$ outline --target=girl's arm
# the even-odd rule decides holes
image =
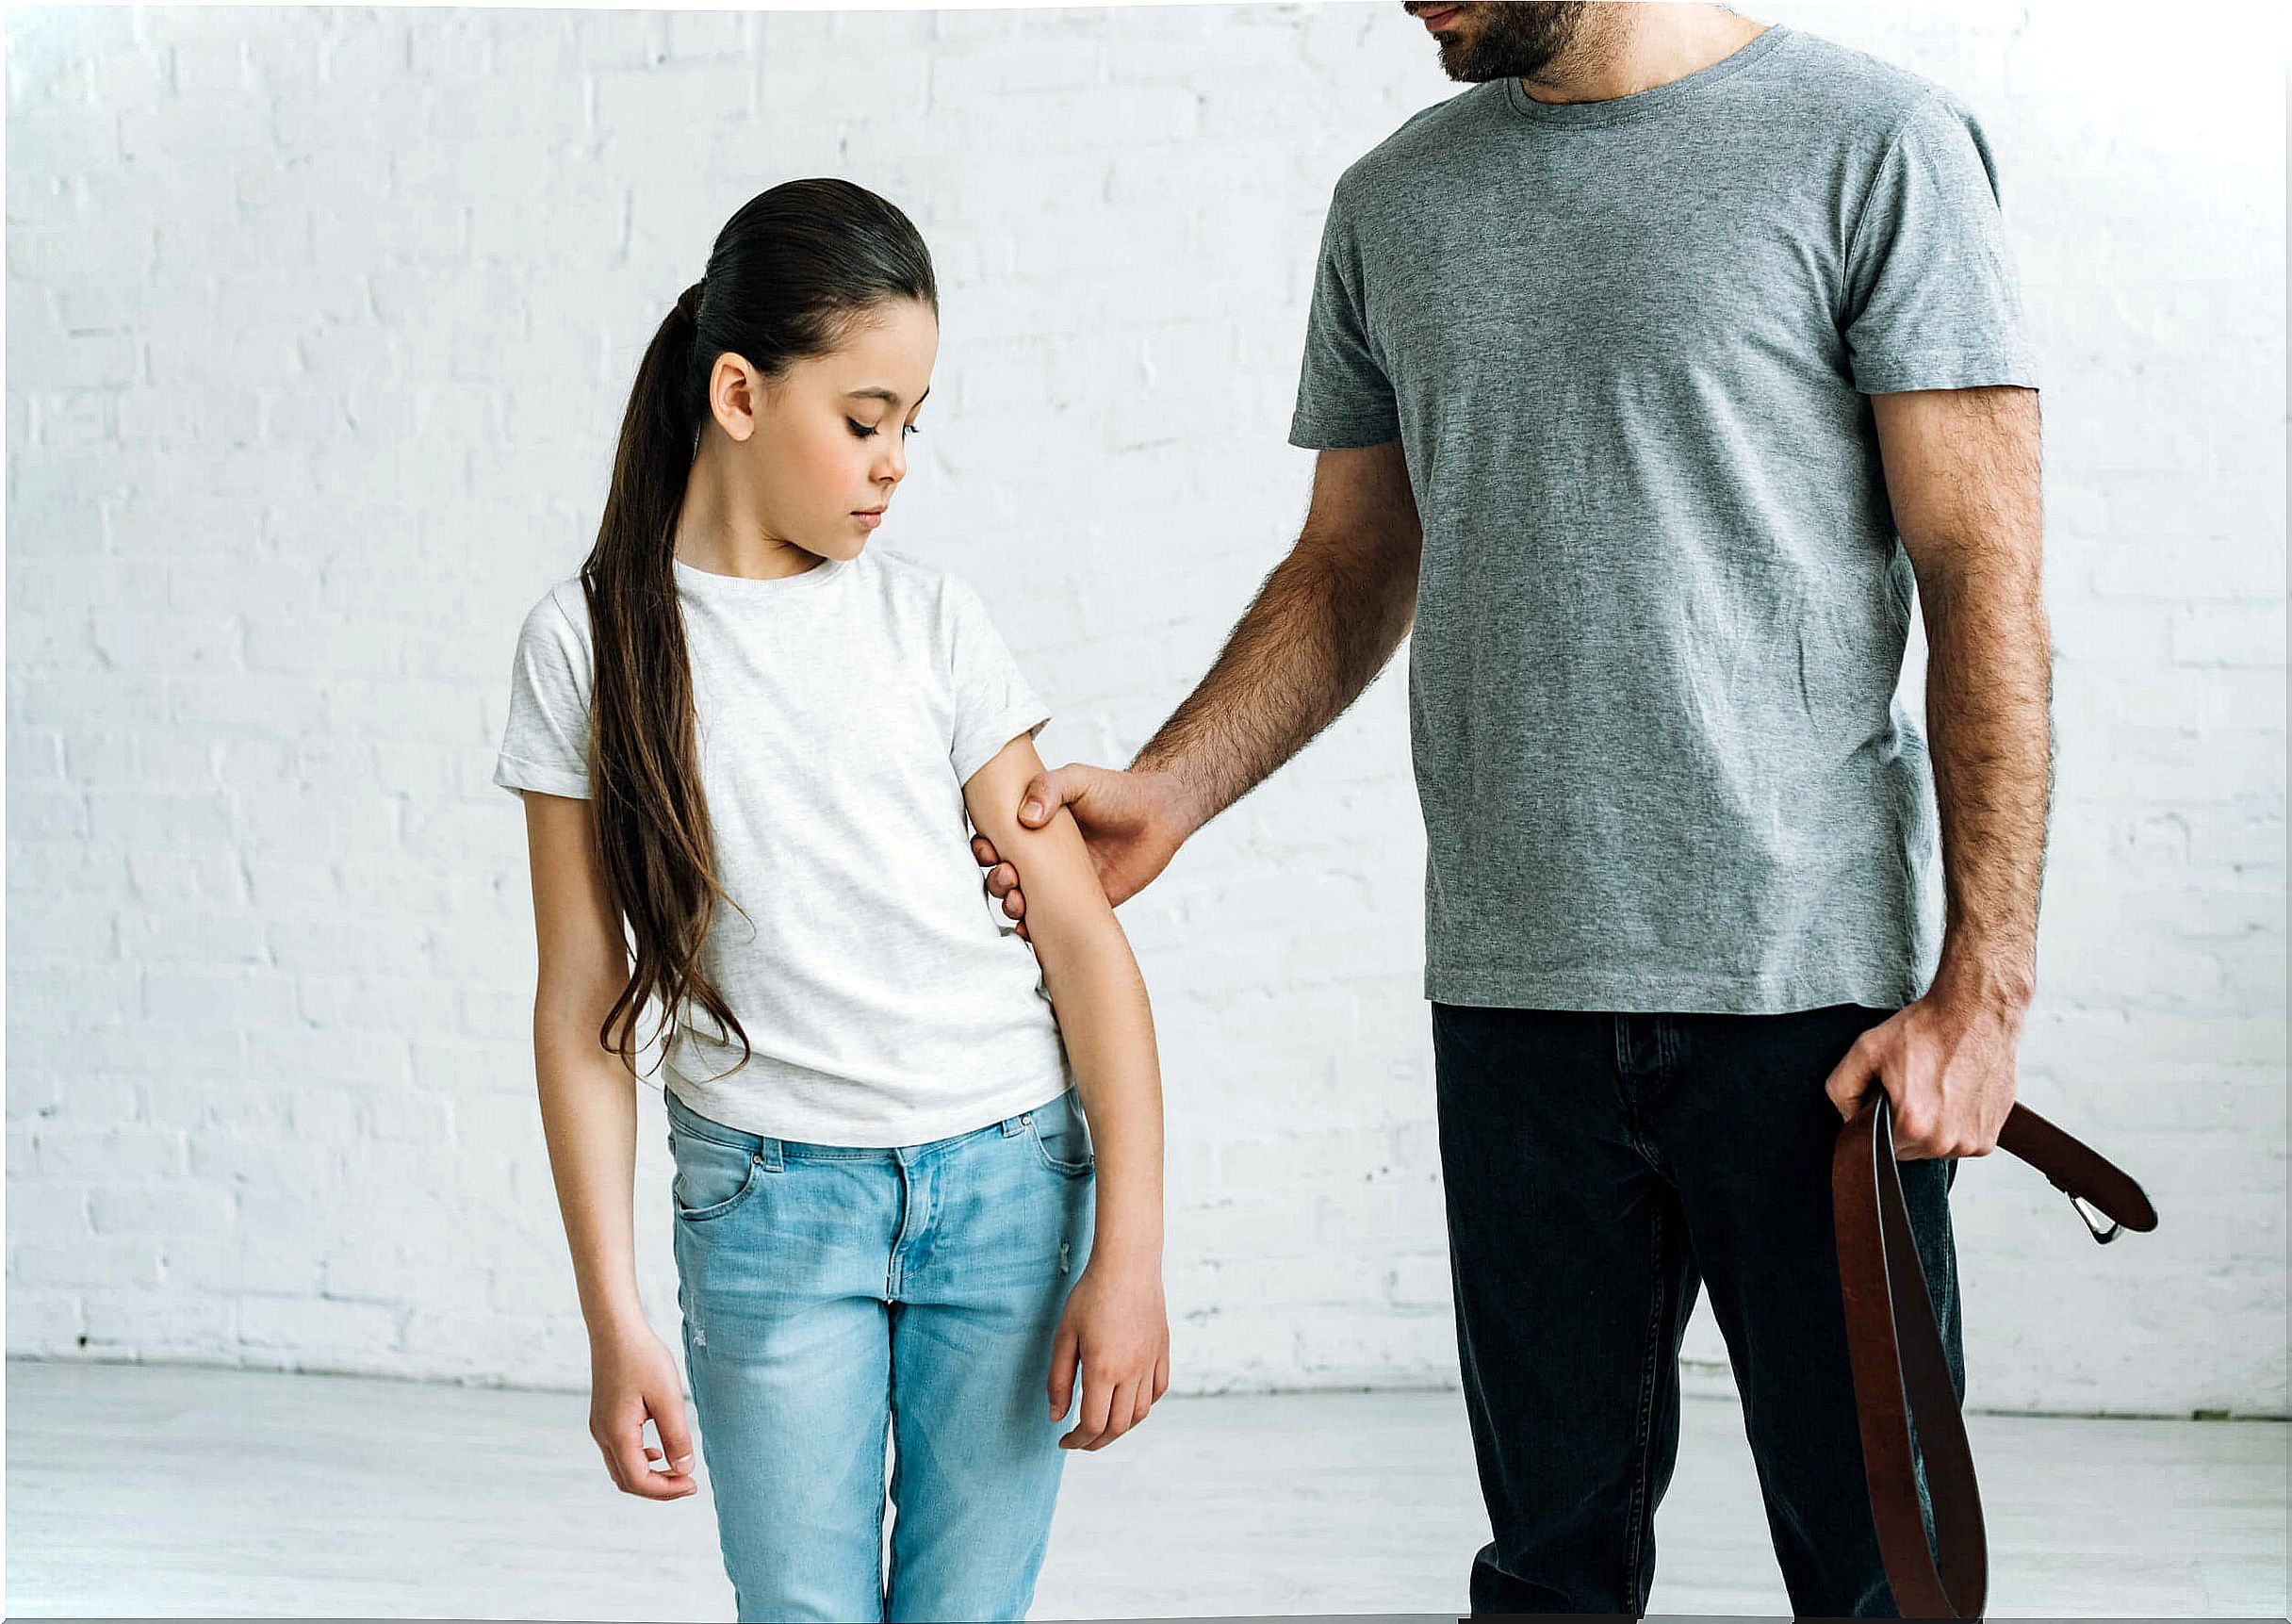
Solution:
[[[1096,1222],[1089,1263],[1072,1292],[1055,1346],[1049,1390],[1054,1418],[1065,1415],[1076,1359],[1081,1363],[1085,1396],[1073,1429],[1060,1442],[1067,1447],[1098,1449],[1136,1424],[1168,1386],[1168,1329],[1161,1285],[1163,1229],[1163,1136],[1159,1074],[1151,1012],[1141,976],[1071,812],[1061,807],[1043,829],[1023,828],[1016,816],[1022,795],[1042,766],[1030,735],[1016,737],[963,785],[972,823],[1026,878],[1029,934],[1072,1064],[1093,1143],[1097,1173]]]
[[[598,1032],[629,976],[628,954],[621,923],[591,847],[587,801],[529,790],[524,793],[535,912],[538,969],[533,1030],[540,1111],[582,1314],[590,1336],[593,1366],[591,1432],[618,1487],[634,1495],[669,1500],[698,1491],[690,1470],[692,1448],[676,1362],[645,1319],[636,1285],[632,1212],[637,1111],[634,1076],[618,1056],[599,1046]],[[662,1448],[645,1446],[644,1421],[653,1419]],[[647,1462],[666,1452],[670,1469],[655,1470]]]

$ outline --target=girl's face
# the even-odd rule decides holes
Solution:
[[[711,393],[718,421],[736,443],[730,448],[766,533],[827,559],[856,558],[880,524],[907,468],[907,443],[928,388],[938,344],[937,320],[926,303],[903,298],[886,301],[857,319],[838,350],[794,363],[778,378],[745,389],[738,380],[755,377],[729,356],[721,357]]]

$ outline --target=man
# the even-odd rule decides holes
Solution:
[[[1829,1150],[1873,1087],[1889,1097],[1904,1188],[1960,1395],[1963,1378],[1948,1194],[1957,1156],[1988,1155],[2014,1095],[2016,1048],[2029,998],[2050,774],[2049,650],[2040,587],[2036,386],[1984,137],[1947,91],[1858,53],[1712,6],[1407,2],[1466,91],[1418,113],[1340,176],[1325,226],[1290,441],[1319,451],[1308,519],[1206,677],[1125,772],[1069,764],[1031,783],[1023,821],[1071,806],[1116,904],[1149,883],[1186,838],[1281,764],[1352,701],[1409,630],[1412,749],[1428,838],[1426,971],[1462,1375],[1492,1532],[1469,1576],[1474,1611],[1645,1613],[1653,1569],[1652,1519],[1677,1456],[1678,1343],[1702,1284],[1728,1344],[1785,1584],[1800,1615],[1894,1616],[1866,1500],[1833,1245]],[[1895,698],[1915,578],[1928,632],[1927,745]],[[1018,877],[980,842],[990,887],[1023,921]]]

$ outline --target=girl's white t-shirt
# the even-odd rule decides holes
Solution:
[[[753,1055],[743,1067],[739,1042],[696,1007],[669,1036],[663,1083],[702,1115],[769,1137],[831,1145],[904,1146],[962,1133],[1046,1103],[1071,1086],[1072,1073],[1033,952],[1003,916],[972,853],[962,783],[1017,736],[1036,734],[1049,718],[973,589],[957,577],[873,547],[852,561],[827,560],[794,577],[752,581],[673,564],[694,682],[700,767],[721,884],[746,915],[720,902],[699,956],[706,974],[742,1023]],[[570,577],[534,604],[520,629],[496,784],[586,799],[593,634],[581,582]]]

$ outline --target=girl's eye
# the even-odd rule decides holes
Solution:
[[[876,428],[865,426],[847,418],[847,424],[857,437],[872,437],[879,432]],[[918,425],[906,425],[903,430],[903,434],[909,435],[921,433]]]

